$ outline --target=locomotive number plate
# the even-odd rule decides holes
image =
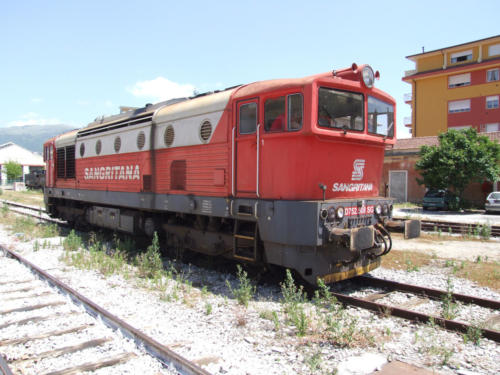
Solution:
[[[350,207],[346,207],[344,211],[344,215],[347,216],[368,215],[372,215],[374,212],[374,205],[367,205],[369,206],[356,207],[358,206]]]

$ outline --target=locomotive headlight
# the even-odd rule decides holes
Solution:
[[[336,210],[336,216],[338,219],[342,219],[344,216],[344,208],[342,207],[338,207]]]
[[[362,70],[362,75],[363,81],[366,87],[371,88],[373,87],[374,81],[375,76],[373,71],[371,67],[367,65]]]
[[[381,215],[382,211],[382,206],[379,204],[377,204],[375,208],[375,212],[377,215]]]

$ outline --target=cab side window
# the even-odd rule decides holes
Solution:
[[[247,103],[240,106],[239,116],[240,128],[240,134],[250,134],[256,132],[257,118],[257,104],[253,102],[251,103]]]
[[[289,131],[296,131],[302,129],[303,119],[303,101],[302,94],[294,94],[288,96],[288,116],[287,120],[288,122],[287,127]]]
[[[285,126],[285,96],[281,97],[267,100],[265,103],[264,114],[264,127],[266,132],[283,131]]]

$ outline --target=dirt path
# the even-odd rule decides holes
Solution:
[[[490,261],[500,261],[500,242],[496,240],[488,241],[454,239],[444,235],[441,239],[418,238],[409,240],[404,240],[401,234],[392,234],[393,242],[393,249],[403,251],[416,251],[426,253],[430,255],[436,255],[436,257],[474,261],[480,256],[483,260],[487,259]]]

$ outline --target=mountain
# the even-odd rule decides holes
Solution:
[[[28,125],[24,126],[20,126],[0,128],[0,145],[8,142],[12,142],[31,151],[41,154],[43,147],[43,143],[47,140],[55,136],[74,129],[74,128],[67,125]]]

